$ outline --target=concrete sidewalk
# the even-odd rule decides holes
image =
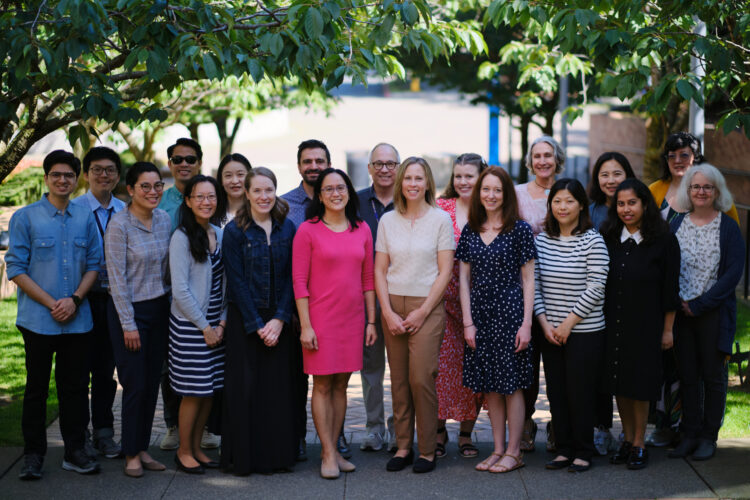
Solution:
[[[21,448],[0,448],[0,498],[75,498],[79,500],[101,498],[204,498],[209,497],[242,498],[462,498],[704,498],[750,498],[750,439],[722,440],[715,458],[706,462],[667,459],[664,449],[650,449],[651,459],[649,467],[640,471],[629,471],[623,466],[611,466],[605,457],[596,457],[592,471],[582,474],[544,470],[544,463],[554,457],[545,452],[544,424],[550,417],[543,383],[535,417],[539,425],[536,452],[525,455],[526,468],[506,474],[479,473],[474,470],[476,463],[491,452],[491,430],[487,413],[482,411],[475,427],[474,438],[481,450],[479,459],[463,459],[458,456],[456,443],[458,423],[449,422],[448,456],[440,460],[436,472],[422,475],[413,474],[409,468],[399,473],[385,472],[385,464],[390,456],[387,452],[360,453],[357,445],[364,436],[365,415],[359,374],[354,374],[349,385],[349,404],[345,432],[353,443],[353,461],[359,469],[332,482],[319,477],[319,447],[311,418],[308,422],[308,461],[297,465],[293,473],[237,477],[212,470],[200,477],[176,472],[173,460],[174,452],[163,452],[157,447],[165,430],[160,405],[155,416],[151,453],[169,467],[162,473],[148,473],[138,481],[123,475],[124,461],[101,458],[102,473],[94,476],[83,476],[61,470],[63,449],[57,420],[48,429],[49,449],[45,460],[43,480],[35,482],[22,482],[17,478],[21,465]],[[115,403],[116,431],[119,432],[120,396]],[[619,417],[615,414],[614,435],[620,432]],[[390,394],[390,379],[386,371],[386,395]],[[390,414],[390,399],[386,398],[386,413]],[[217,457],[215,450],[208,454]]]

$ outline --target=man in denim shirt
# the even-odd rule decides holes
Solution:
[[[289,205],[289,212],[287,216],[298,227],[305,219],[305,212],[313,195],[314,185],[320,172],[331,167],[330,153],[326,145],[319,140],[312,139],[301,142],[298,148],[297,157],[298,167],[302,180],[299,186],[281,196]]]
[[[46,404],[53,353],[56,358],[55,372],[60,410],[60,425],[65,447],[62,468],[85,474],[99,472],[99,464],[84,452],[86,410],[87,400],[88,334],[92,329],[92,315],[86,295],[96,280],[100,266],[101,252],[95,221],[90,209],[69,203],[69,197],[75,188],[80,169],[80,162],[73,154],[58,149],[49,154],[43,162],[44,179],[49,191],[42,199],[16,212],[10,220],[10,243],[6,258],[8,276],[18,287],[18,310],[16,324],[23,336],[26,355],[27,378],[23,404],[22,429],[24,440],[24,463],[20,475],[20,479],[39,479],[46,448]]]
[[[107,318],[108,282],[104,257],[103,237],[112,215],[120,211],[125,207],[125,203],[113,196],[112,192],[120,181],[121,163],[119,155],[113,150],[107,147],[94,147],[83,157],[83,175],[89,186],[87,193],[71,200],[71,204],[87,208],[93,213],[102,250],[99,277],[87,296],[92,315],[93,329],[89,337],[90,343],[89,369],[91,384],[91,406],[90,419],[93,430],[93,448],[90,441],[88,427],[86,431],[87,436],[85,447],[88,454],[93,457],[100,453],[108,458],[116,458],[120,456],[121,450],[120,445],[114,441],[114,418],[112,407],[117,392],[117,383],[113,378],[115,365]]]

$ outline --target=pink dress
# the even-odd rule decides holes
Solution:
[[[547,212],[547,198],[533,199],[529,193],[528,188],[529,183],[519,185],[515,186],[518,204],[520,218],[527,222],[531,226],[534,237],[538,236],[543,230],[544,223]]]
[[[463,326],[459,292],[459,261],[455,260],[451,279],[445,293],[446,326],[439,356],[439,368],[436,384],[439,405],[438,414],[438,419],[443,420],[452,419],[458,421],[475,420],[482,403],[482,395],[473,393],[471,389],[463,386],[463,369],[464,347]],[[450,215],[453,226],[455,241],[458,242],[462,228],[457,227],[456,214],[456,199],[438,199],[436,204]]]
[[[295,299],[308,297],[310,319],[318,341],[318,351],[302,349],[305,374],[324,375],[357,371],[362,369],[365,316],[364,292],[374,290],[373,275],[373,245],[371,231],[364,221],[353,231],[348,230],[338,233],[332,231],[323,223],[306,221],[298,227],[293,243],[292,274]]]

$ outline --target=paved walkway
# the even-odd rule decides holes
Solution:
[[[388,473],[383,469],[389,456],[386,452],[364,453],[356,445],[364,435],[365,419],[359,374],[354,374],[349,387],[349,407],[346,424],[347,437],[355,443],[353,462],[359,467],[355,473],[345,474],[338,481],[327,481],[319,478],[318,446],[312,422],[308,424],[309,461],[297,465],[294,473],[237,477],[214,471],[202,476],[190,476],[174,471],[173,452],[159,451],[158,444],[165,430],[160,405],[155,420],[151,453],[169,466],[164,473],[148,473],[140,480],[127,479],[122,473],[123,461],[101,459],[102,473],[95,476],[82,476],[60,469],[63,452],[57,421],[48,428],[49,449],[44,468],[44,479],[35,483],[18,481],[21,449],[0,447],[0,498],[76,498],[80,500],[99,498],[205,498],[213,496],[228,498],[438,498],[658,498],[750,498],[750,439],[721,441],[715,459],[704,463],[668,459],[664,450],[651,449],[651,465],[643,471],[629,471],[623,467],[609,465],[605,458],[597,458],[591,471],[585,474],[545,471],[543,464],[552,457],[543,451],[525,455],[526,467],[510,474],[496,475],[473,471],[477,459],[463,459],[458,456],[456,442],[458,423],[448,422],[450,440],[447,457],[440,460],[436,472],[417,476],[408,470],[398,473]],[[491,433],[486,411],[481,413],[474,435],[483,456],[491,452]],[[542,424],[550,418],[543,387],[536,419]],[[537,449],[544,450],[544,425],[538,426]],[[614,433],[619,432],[619,420],[616,415]],[[119,395],[116,401],[116,416],[119,420]],[[386,395],[390,384],[386,374]],[[390,413],[390,400],[385,406]]]

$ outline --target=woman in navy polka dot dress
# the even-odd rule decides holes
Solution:
[[[534,294],[534,260],[536,256],[533,233],[529,225],[519,218],[514,186],[508,174],[500,167],[492,167],[482,173],[472,193],[468,224],[464,227],[459,242],[456,257],[460,262],[460,296],[463,315],[465,341],[463,384],[476,392],[485,394],[493,431],[494,451],[489,457],[476,466],[476,470],[500,473],[517,469],[524,465],[520,449],[525,409],[523,391],[532,384],[532,370],[530,341]],[[508,447],[505,446],[505,426],[507,420],[508,426]]]

